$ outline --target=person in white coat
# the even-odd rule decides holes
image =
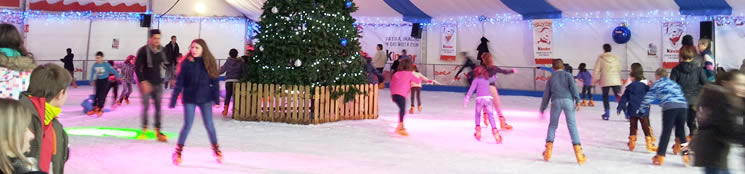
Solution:
[[[621,67],[618,59],[615,55],[611,53],[611,46],[608,44],[604,44],[603,46],[604,54],[599,55],[594,67],[593,78],[593,84],[598,84],[602,87],[603,97],[603,104],[605,112],[602,116],[602,119],[608,120],[610,115],[609,102],[609,98],[608,96],[611,89],[612,89],[617,99],[619,98],[620,89],[622,84],[620,75]]]

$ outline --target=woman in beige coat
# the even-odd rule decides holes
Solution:
[[[608,44],[604,44],[603,47],[604,53],[599,56],[596,62],[594,67],[593,78],[593,83],[598,84],[602,87],[603,97],[603,105],[606,112],[602,115],[602,119],[609,120],[610,109],[609,108],[609,99],[608,94],[612,88],[617,100],[619,97],[618,95],[622,84],[620,74],[621,66],[617,57],[611,53],[611,46]]]

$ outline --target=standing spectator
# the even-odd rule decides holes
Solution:
[[[680,54],[684,60],[671,70],[670,79],[678,84],[682,89],[688,105],[687,123],[689,130],[689,134],[687,138],[688,140],[694,134],[697,128],[696,121],[696,107],[698,104],[697,97],[702,86],[706,84],[708,81],[701,67],[697,66],[694,62],[694,57],[696,53],[689,49],[684,49]]]
[[[177,38],[174,34],[172,37],[171,35],[171,40],[165,47],[164,51],[166,55],[166,59],[164,63],[166,66],[166,77],[165,81],[167,82],[172,80],[175,79],[175,74],[174,72],[176,68],[177,61],[180,56],[180,52],[179,47],[177,43]],[[165,88],[167,89],[168,87],[168,83],[165,83]]]
[[[220,74],[226,73],[226,81],[225,86],[226,90],[226,94],[224,102],[224,109],[222,113],[223,116],[227,116],[229,106],[231,102],[231,98],[233,95],[233,83],[240,81],[243,71],[244,67],[244,63],[243,59],[238,58],[238,51],[235,49],[231,49],[229,52],[229,57],[224,65],[220,69]]]
[[[25,91],[29,85],[29,80],[31,72],[36,66],[35,61],[32,54],[26,51],[23,39],[17,29],[12,24],[0,24],[0,98],[9,98],[18,100],[21,92]]]
[[[621,67],[618,59],[615,55],[611,53],[611,46],[608,44],[604,44],[603,47],[604,53],[599,56],[596,62],[594,67],[593,78],[593,84],[598,84],[602,87],[603,99],[603,104],[605,113],[601,116],[603,120],[609,120],[610,113],[609,100],[609,93],[612,88],[617,100],[619,97],[620,89],[622,84],[620,75]]]
[[[143,120],[143,133],[137,137],[143,140],[145,132],[147,132],[148,118],[147,114],[150,106],[150,100],[152,99],[155,106],[155,121],[154,128],[158,141],[166,142],[168,137],[160,132],[161,124],[161,101],[163,90],[162,84],[163,80],[161,72],[161,65],[167,60],[163,48],[160,44],[161,34],[158,29],[149,30],[149,35],[148,44],[140,48],[137,53],[137,57],[135,65],[135,71],[139,84],[142,96],[143,106],[142,116]]]
[[[64,64],[64,68],[69,71],[72,77],[73,77],[72,84],[74,88],[77,88],[77,85],[75,80],[74,79],[74,70],[75,72],[73,60],[74,59],[74,55],[71,48],[67,48],[66,51],[67,52],[66,56],[62,59],[60,59]]]
[[[412,64],[413,62],[413,60],[407,54],[407,52],[404,48],[401,52],[401,55],[399,56],[398,57],[391,66],[391,68],[392,74],[396,74],[394,73],[398,70],[399,62],[399,61],[405,59],[412,60]]]
[[[699,44],[698,44],[700,52],[699,56],[703,58],[704,62],[704,71],[706,75],[709,82],[713,82],[715,79],[715,73],[714,64],[715,60],[711,51],[711,40],[707,38],[703,38],[699,40]]]
[[[377,71],[377,69],[373,67],[373,62],[372,58],[368,57],[366,53],[362,51],[362,56],[365,60],[365,70],[367,74],[368,82],[368,83],[373,84],[377,83],[379,84],[379,88],[382,89],[385,87],[384,82],[384,76],[380,72],[382,71]],[[374,79],[377,78],[377,81]]]
[[[378,44],[376,48],[377,50],[372,61],[374,63],[374,67],[377,72],[377,74],[382,74],[385,66],[386,64],[387,58],[385,52],[383,52],[383,46],[382,44]],[[379,84],[379,89],[383,89],[385,88],[385,84],[381,81]],[[383,81],[385,80],[383,79],[382,79]]]

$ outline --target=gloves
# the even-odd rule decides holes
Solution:
[[[514,74],[517,74],[518,72],[516,68],[514,68],[512,69]]]
[[[466,108],[467,108],[468,102],[469,104],[469,100],[466,98],[464,98],[463,103],[463,107]]]

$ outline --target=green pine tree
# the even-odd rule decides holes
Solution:
[[[352,2],[351,7],[347,7],[347,1],[341,0],[267,0],[264,4],[261,19],[259,23],[260,31],[257,36],[258,40],[251,58],[253,62],[256,77],[253,82],[269,84],[304,85],[309,85],[313,87],[335,85],[343,85],[362,84],[366,83],[366,74],[364,70],[364,61],[360,54],[361,49],[355,25],[355,20],[350,14],[358,9]],[[358,88],[346,91],[335,91],[336,96],[343,94],[358,94]],[[344,39],[347,45],[341,44]]]

